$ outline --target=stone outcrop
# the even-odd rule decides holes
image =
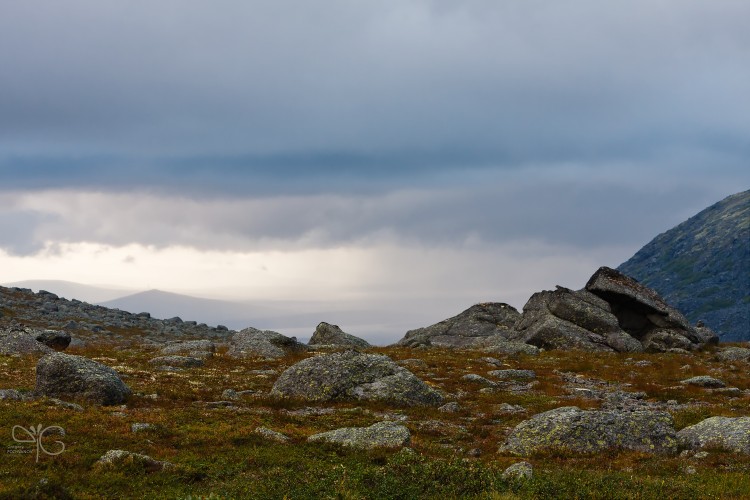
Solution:
[[[41,358],[37,364],[36,371],[36,394],[52,397],[70,397],[86,399],[97,404],[106,405],[122,404],[132,392],[122,381],[116,371],[109,367],[85,357],[54,352]]]
[[[656,292],[614,269],[602,267],[590,278],[585,289],[609,302],[622,330],[641,342],[646,351],[666,351],[672,348],[691,350],[710,344],[718,344],[718,338],[710,329],[704,328],[699,331],[690,325],[687,319],[676,309],[667,304]]]
[[[503,303],[481,303],[475,305],[455,316],[430,326],[409,331],[396,345],[414,347],[425,345],[444,347],[467,348],[488,347],[480,344],[489,337],[499,337],[506,340],[520,316],[519,312],[510,305]]]
[[[718,342],[718,338],[710,329],[703,327],[692,327],[678,311],[665,303],[657,293],[613,269],[602,267],[591,277],[584,290],[574,291],[560,286],[554,291],[545,291],[534,294],[524,307],[522,316],[511,332],[512,339],[547,349],[575,349],[593,351],[639,352],[643,351],[658,352],[673,350],[680,352],[695,350],[705,345]]]
[[[512,430],[500,451],[517,455],[527,455],[540,451],[558,451],[568,453],[594,453],[613,449],[630,450],[649,453],[671,454],[677,452],[677,440],[671,415],[667,412],[582,410],[577,407],[562,407],[539,414],[521,423]]]
[[[386,448],[398,448],[409,445],[410,441],[410,432],[405,426],[392,422],[379,422],[369,427],[361,428],[354,427],[350,428],[343,428],[313,435],[308,438],[308,442],[325,442],[353,448],[365,449]]]
[[[227,353],[230,357],[240,358],[251,357],[259,357],[275,359],[291,354],[299,353],[307,351],[307,346],[299,342],[294,338],[287,337],[277,332],[268,330],[264,331],[253,328],[247,328],[234,334],[230,341],[230,347]]]
[[[742,417],[734,418],[717,416],[708,418],[697,424],[685,428],[677,433],[680,446],[690,449],[709,448],[716,448],[739,453],[750,454],[750,417]]]
[[[384,355],[366,354],[355,351],[342,352],[320,355],[305,359],[290,367],[281,374],[271,390],[271,394],[278,397],[298,398],[311,401],[355,401],[360,400],[384,402],[398,406],[437,405],[442,402],[442,396],[413,374]]]
[[[372,346],[366,341],[353,335],[343,332],[339,326],[323,322],[319,323],[308,344],[311,346],[327,346],[348,347],[365,349]]]

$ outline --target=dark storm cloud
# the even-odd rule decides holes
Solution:
[[[352,170],[390,174],[367,165],[391,160],[406,170],[452,154],[460,165],[571,159],[640,158],[680,149],[713,150],[717,147],[730,156],[747,155],[750,105],[744,95],[750,83],[747,61],[750,36],[742,21],[750,17],[750,5],[743,1],[706,2],[694,0],[605,2],[540,2],[399,0],[365,4],[341,1],[211,2],[188,1],[126,2],[81,1],[7,2],[0,8],[0,142],[9,166],[19,159],[45,167],[45,160],[68,170],[96,158],[106,159],[91,182],[118,176],[118,169],[131,168],[146,179],[168,182],[169,176],[148,175],[148,168],[164,168],[165,156],[194,172],[194,161],[215,160],[220,172],[232,172],[222,161],[241,164],[265,161],[284,175],[310,164],[324,174],[330,161],[353,159]]]

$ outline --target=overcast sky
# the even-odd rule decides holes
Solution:
[[[617,266],[655,236],[726,196],[750,188],[750,3],[745,0],[543,0],[249,1],[0,1],[0,282],[34,279],[59,279],[242,298],[347,303],[354,309],[420,307],[420,318],[444,319],[480,300],[505,301],[520,309],[532,292],[559,284],[579,288],[600,265]]]

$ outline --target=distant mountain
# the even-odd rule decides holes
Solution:
[[[660,293],[669,303],[675,306],[693,322],[702,320],[719,334],[722,341],[750,340],[750,190],[728,197],[668,231],[659,235],[618,268],[622,272],[631,276]]]
[[[3,283],[2,285],[8,287],[14,287],[31,289],[36,292],[44,290],[69,299],[76,299],[90,303],[94,303],[111,300],[133,294],[136,290],[125,288],[121,288],[113,286],[103,286],[89,285],[60,280],[28,280],[24,281],[9,283]]]

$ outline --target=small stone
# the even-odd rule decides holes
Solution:
[[[461,406],[456,402],[450,402],[438,408],[438,411],[445,413],[455,413],[461,411]]]
[[[710,376],[696,376],[681,381],[682,384],[690,385],[707,388],[722,388],[726,386],[724,382],[720,380]]]
[[[96,466],[100,468],[115,468],[132,464],[138,465],[143,468],[146,472],[157,472],[173,468],[174,464],[164,461],[157,461],[149,456],[130,452],[123,450],[109,450],[96,462]]]
[[[144,431],[151,429],[155,427],[153,424],[147,423],[134,423],[132,424],[131,425],[131,432],[136,433]]]
[[[408,445],[410,441],[410,432],[405,426],[392,422],[379,422],[369,427],[363,428],[343,428],[310,436],[307,442],[326,442],[343,446],[348,447],[368,449],[379,448],[397,448]]]
[[[492,376],[499,379],[532,379],[536,378],[536,373],[532,370],[510,369],[506,369],[504,370],[496,370],[488,372],[488,375]]]
[[[281,433],[272,430],[265,427],[258,427],[254,430],[254,434],[258,435],[266,439],[280,443],[284,444],[290,441],[289,437]]]
[[[524,480],[531,479],[533,475],[533,466],[529,463],[524,461],[516,463],[506,468],[502,475],[503,478],[507,480]]]
[[[471,374],[467,374],[461,377],[461,380],[464,381],[475,383],[483,385],[487,387],[493,387],[497,384],[488,379],[477,374]]]

